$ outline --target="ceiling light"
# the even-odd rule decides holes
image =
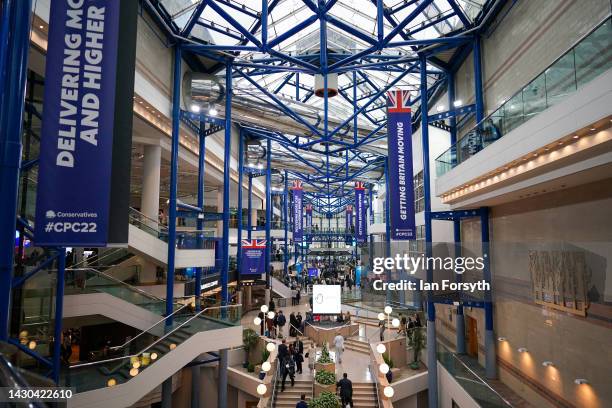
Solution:
[[[574,380],[574,383],[578,385],[587,384],[588,384],[588,381],[586,379],[582,378],[578,378]]]
[[[522,348],[518,348],[518,352],[523,353],[528,352],[528,349],[524,347],[520,347]]]
[[[139,370],[136,368],[131,368],[129,372],[130,376],[135,377],[137,374],[138,376]]]
[[[578,135],[574,135],[573,138],[573,139],[577,139],[580,137]]]
[[[116,386],[117,382],[114,378],[110,378],[107,382],[107,386],[110,387]]]
[[[593,127],[589,129],[592,131],[595,131],[596,129],[597,128]]]
[[[455,107],[459,107],[462,106],[462,102],[463,104],[462,100],[455,100],[453,103],[453,104]]]
[[[542,364],[544,367],[550,367],[554,366],[553,362],[551,361],[546,361],[542,362]]]
[[[442,105],[438,105],[436,109],[438,113],[439,112],[445,111],[443,110],[446,108]]]
[[[210,116],[214,116],[218,115],[218,111],[214,106],[209,109],[209,114]]]
[[[192,104],[190,108],[191,111],[195,113],[199,113],[200,111],[200,107],[198,105],[194,104]]]
[[[498,337],[498,341],[503,342],[503,341],[507,341],[506,337]]]
[[[39,26],[40,29],[44,29],[44,26],[42,25]]]

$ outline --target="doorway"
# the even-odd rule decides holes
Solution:
[[[478,332],[477,321],[475,318],[466,315],[466,332],[467,340],[466,338],[467,347],[467,351],[468,355],[473,357],[478,358]]]

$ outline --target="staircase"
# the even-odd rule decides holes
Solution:
[[[281,388],[282,378],[279,378],[275,391],[274,399],[272,402],[272,407],[285,408],[294,408],[300,399],[301,394],[306,394],[306,402],[313,398],[312,397],[313,384],[312,380],[296,380],[294,387],[291,387],[289,376],[287,379],[284,392],[281,392]]]
[[[369,355],[370,353],[370,344],[360,340],[357,338],[349,338],[347,339],[346,339],[344,344],[346,349]]]
[[[367,382],[353,382],[353,403],[354,407],[361,408],[378,408],[378,399],[376,387],[375,383]]]

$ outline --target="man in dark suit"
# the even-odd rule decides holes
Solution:
[[[342,379],[337,382],[337,387],[340,391],[340,396],[343,408],[347,405],[353,406],[352,396],[353,392],[352,382],[347,378],[347,373],[344,373]]]

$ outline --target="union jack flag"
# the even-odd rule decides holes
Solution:
[[[266,240],[259,240],[256,239],[252,240],[242,240],[242,248],[247,249],[257,249],[266,248]]]
[[[300,180],[295,180],[292,182],[292,186],[291,189],[296,190],[301,190],[303,189],[302,185],[302,181]]]
[[[406,90],[395,90],[387,92],[387,102],[388,113],[410,113],[411,109],[409,105],[410,92]]]
[[[355,182],[355,189],[358,190],[365,190],[365,183],[363,182]]]
[[[347,205],[346,210],[348,212],[352,212],[353,210],[353,209],[352,205]]]
[[[308,204],[304,206],[306,212],[307,211],[312,211],[312,207],[313,209],[312,205]]]

